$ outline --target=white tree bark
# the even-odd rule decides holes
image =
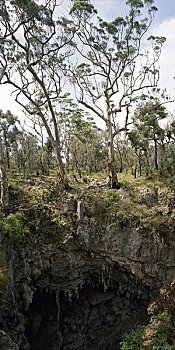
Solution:
[[[5,159],[4,154],[3,145],[1,137],[0,138],[0,188],[1,192],[0,197],[0,202],[3,209],[7,209],[9,205],[9,200],[8,185],[6,169]]]

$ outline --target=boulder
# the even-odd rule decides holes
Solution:
[[[144,191],[141,195],[140,203],[143,204],[144,204],[149,207],[152,207],[156,205],[157,203],[157,196],[154,192],[146,191],[146,192]]]

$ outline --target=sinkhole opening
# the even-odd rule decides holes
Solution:
[[[91,283],[87,282],[82,288],[79,293],[61,291],[56,299],[55,292],[37,291],[34,296],[27,315],[27,323],[25,335],[30,345],[30,350],[116,350],[120,349],[121,335],[126,331],[132,329],[139,324],[143,324],[147,322],[147,314],[146,309],[149,302],[148,293],[141,298],[128,290],[120,290],[118,285],[111,287],[104,291],[104,285],[95,279]]]

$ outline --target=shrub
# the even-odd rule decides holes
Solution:
[[[169,329],[168,324],[169,326],[169,314],[167,310],[164,310],[163,312],[159,314],[157,318],[161,321],[157,334],[154,340],[152,350],[169,350],[173,349],[170,344],[168,344]]]
[[[172,346],[169,345],[167,341],[167,333],[160,333],[162,334],[158,334],[157,338],[154,341],[153,345],[152,350],[171,350],[173,349]]]
[[[135,330],[134,330],[129,333],[125,333],[123,339],[123,340],[121,344],[121,350],[143,350],[142,343],[144,332],[144,327],[140,326]]]
[[[109,190],[106,194],[106,199],[110,201],[108,202],[116,202],[120,200],[120,196],[118,192],[114,190]]]
[[[120,210],[116,213],[116,214],[115,216],[118,221],[123,224],[123,225],[128,224],[129,220],[130,222],[131,216],[127,211],[123,210],[124,211]]]
[[[18,200],[22,198],[23,197],[23,193],[22,189],[18,186],[16,182],[11,180],[9,184],[9,190],[10,200]]]
[[[3,224],[3,229],[5,233],[10,235],[14,240],[18,240],[21,236],[26,234],[29,233],[29,228],[25,225],[24,221],[24,217],[23,213],[19,212],[15,212],[17,213],[12,213],[10,214],[4,219]]]

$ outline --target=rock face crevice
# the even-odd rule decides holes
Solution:
[[[25,335],[30,345],[30,349],[37,350],[35,349],[42,350],[46,349],[49,350],[53,350],[60,349],[60,340],[59,329],[57,304],[56,302],[55,293],[43,290],[42,292],[38,291],[34,294],[32,302],[29,307],[28,311],[26,315],[27,322],[25,330]]]

